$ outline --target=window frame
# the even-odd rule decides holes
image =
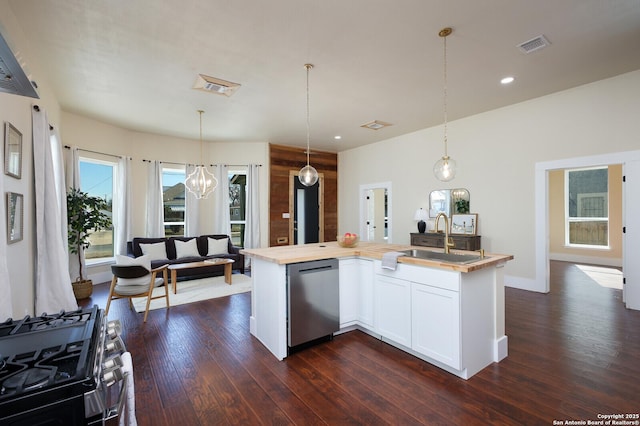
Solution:
[[[111,159],[107,156],[98,154],[90,155],[83,155],[85,154],[79,156],[79,163],[90,163],[111,167],[112,173],[111,204],[111,255],[109,256],[87,258],[85,254],[85,264],[88,266],[96,266],[104,264],[109,264],[113,262],[115,258],[115,235],[117,226],[118,226],[116,217],[114,215],[114,205],[116,198],[116,184],[118,173],[118,162]],[[80,176],[80,189],[84,192],[90,192],[82,188],[83,182],[80,164],[78,164],[78,172]]]
[[[248,169],[245,167],[235,167],[232,169],[228,169],[227,176],[229,183],[229,190],[231,190],[231,185],[230,181],[233,176],[237,175],[241,175],[245,176],[244,207],[243,211],[244,213],[244,220],[232,220],[231,211],[229,212],[230,216],[230,229],[235,225],[243,225],[243,230],[240,235],[244,236],[244,232],[246,232],[246,211],[247,199],[248,195],[246,190],[247,184],[246,180],[248,173]],[[238,246],[242,248],[244,245],[244,238],[240,238],[242,239]],[[231,210],[231,198],[229,195],[229,209]],[[231,234],[230,236],[233,241],[233,237]]]
[[[166,221],[165,215],[163,215],[163,224],[164,236],[167,237],[167,233],[166,232],[167,226],[182,226],[182,233],[180,236],[179,234],[171,235],[172,236],[184,237],[186,229],[186,214],[187,216],[186,207],[187,209],[186,202],[187,190],[184,186],[185,195],[184,200],[184,208],[183,219],[181,222],[171,221]],[[186,176],[186,169],[183,167],[171,166],[162,164],[162,173],[163,179],[162,183],[163,189],[163,210],[165,209],[164,190],[164,186],[165,171],[168,174],[181,175],[182,179],[180,180],[184,183]]]
[[[596,166],[592,167],[564,169],[564,205],[565,213],[564,218],[565,246],[569,248],[578,248],[594,250],[610,250],[610,234],[609,230],[610,224],[609,179],[609,166]],[[604,217],[594,217],[570,216],[569,201],[570,203],[569,177],[570,173],[588,171],[590,170],[605,170],[607,175],[607,192],[587,193],[591,196],[605,196],[606,206],[606,211],[607,215]],[[574,243],[570,241],[570,228],[572,223],[579,223],[582,222],[603,222],[607,224],[607,239],[606,244],[601,245],[597,244],[590,244]],[[576,195],[576,211],[579,212],[581,201],[585,198],[583,194]]]

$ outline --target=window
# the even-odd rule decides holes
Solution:
[[[231,234],[232,244],[239,247],[244,247],[244,235],[246,223],[246,218],[245,214],[246,206],[246,171],[229,171],[228,175],[229,179],[229,202],[230,214]]]
[[[586,169],[565,170],[566,223],[565,238],[567,245],[574,246],[601,247],[609,247],[609,241],[608,228],[609,224],[608,201],[608,167]]]
[[[184,169],[174,169],[163,167],[163,192],[164,222],[165,236],[184,236],[185,228],[185,189],[184,182],[186,177]]]
[[[80,190],[89,194],[89,195],[105,199],[108,205],[108,211],[106,212],[112,219],[112,228],[107,230],[95,231],[90,233],[89,238],[90,246],[85,252],[85,259],[90,260],[94,260],[113,257],[114,251],[113,227],[118,226],[113,221],[112,209],[113,201],[115,176],[117,164],[113,162],[95,159],[81,157],[79,162],[80,180]]]

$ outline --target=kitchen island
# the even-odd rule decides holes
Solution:
[[[498,362],[507,356],[507,338],[505,334],[503,266],[513,256],[490,253],[473,262],[465,264],[404,256],[399,257],[395,270],[383,268],[381,261],[385,252],[426,248],[407,245],[360,243],[356,248],[342,248],[335,242],[241,250],[243,254],[251,257],[251,273],[253,284],[250,332],[280,360],[287,357],[287,265],[296,263],[335,258],[339,260],[340,333],[358,329],[367,333],[458,376],[467,379],[491,363]],[[452,253],[471,253],[453,250]]]

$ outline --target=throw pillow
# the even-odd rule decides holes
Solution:
[[[167,259],[166,247],[164,242],[157,242],[159,243],[141,244],[140,245],[141,250],[144,255],[148,255],[152,261],[155,260]]]
[[[208,256],[218,255],[223,254],[228,254],[228,238],[216,239],[208,237]]]
[[[135,258],[127,256],[121,255],[116,255],[116,264],[122,266],[132,266],[137,265],[142,266],[148,270],[151,270],[151,260],[149,256],[145,255]],[[150,273],[142,277],[126,279],[124,278],[119,278],[117,282],[117,286],[136,285],[148,285],[150,282]]]
[[[197,246],[197,242],[195,238],[193,238],[187,241],[183,241],[175,239],[174,241],[176,249],[176,258],[195,257],[199,257],[200,255]]]

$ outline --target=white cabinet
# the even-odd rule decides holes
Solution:
[[[374,311],[373,306],[374,302],[373,297],[373,263],[371,260],[354,258],[342,258],[339,264],[340,296],[340,327],[344,328],[358,323],[368,328],[373,328],[373,315]]]
[[[364,259],[358,259],[359,291],[358,299],[357,320],[360,324],[368,328],[373,329],[374,325],[374,294],[373,261]]]
[[[340,319],[340,328],[352,325],[357,321],[359,302],[359,284],[360,280],[358,274],[358,259],[352,258],[345,258],[339,260]]]
[[[460,324],[460,300],[458,292],[422,284],[411,283],[411,305],[412,349],[419,353],[457,369],[461,369],[460,352],[461,347]]]
[[[411,347],[411,282],[381,274],[376,274],[375,279],[375,289],[374,287],[376,320],[375,328],[377,333],[399,344],[407,347]]]

